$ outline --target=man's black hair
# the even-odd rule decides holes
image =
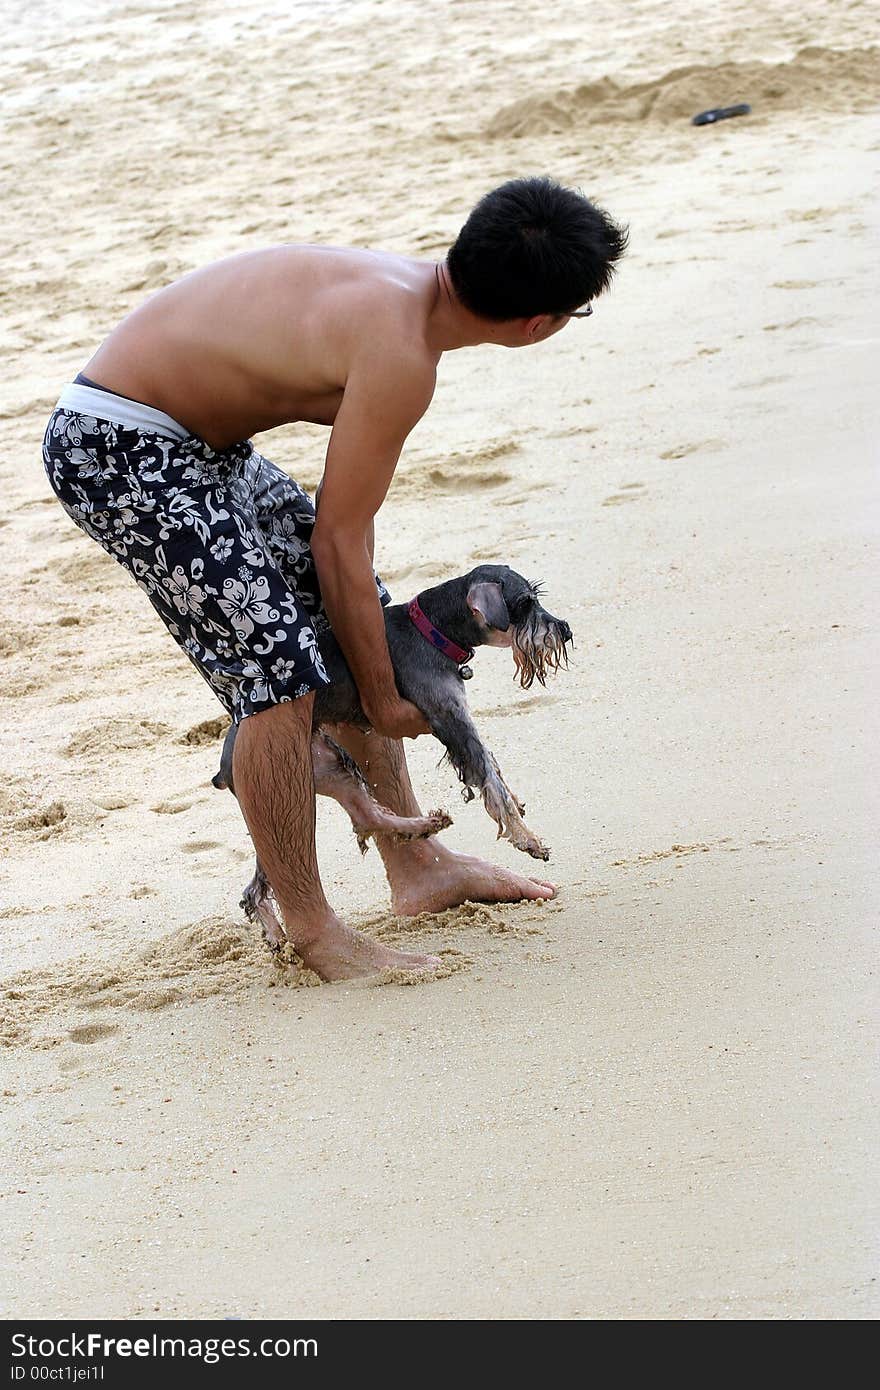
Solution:
[[[616,263],[627,247],[628,231],[582,195],[543,176],[511,180],[485,195],[471,213],[448,254],[447,263],[454,290],[466,308],[481,317],[497,322],[542,314],[564,314],[592,300],[608,288]]]

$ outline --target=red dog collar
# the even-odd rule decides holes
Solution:
[[[422,610],[416,597],[411,600],[408,606],[408,615],[413,624],[425,638],[452,660],[461,666],[472,658],[474,654],[474,648],[463,648],[453,642],[434,626]]]

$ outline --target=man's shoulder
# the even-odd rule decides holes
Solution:
[[[388,275],[368,279],[360,288],[349,327],[351,346],[350,370],[352,374],[367,376],[374,381],[385,379],[418,390],[422,388],[432,392],[435,385],[439,355],[429,344],[427,327],[429,310],[424,284],[409,278],[399,281]]]
[[[346,326],[347,350],[347,370],[339,421],[357,419],[359,430],[367,419],[372,420],[383,433],[403,438],[427,410],[436,388],[439,355],[427,344],[426,317],[408,295],[389,292],[371,283]]]
[[[340,284],[356,317],[356,322],[374,336],[406,341],[415,349],[422,347],[427,354],[427,325],[433,299],[435,272],[433,264],[390,253],[378,252],[363,252],[363,259],[349,266],[357,271],[352,277],[341,276]]]
[[[350,366],[344,394],[348,398],[370,399],[374,406],[380,405],[386,415],[413,422],[425,412],[433,396],[437,379],[437,363],[424,341],[416,335],[391,337],[380,345],[375,341],[366,341],[355,351]]]

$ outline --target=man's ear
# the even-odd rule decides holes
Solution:
[[[552,326],[555,320],[555,316],[547,314],[533,316],[525,322],[525,337],[526,341],[540,340],[548,326]]]
[[[492,582],[478,582],[470,587],[467,596],[467,603],[472,612],[489,627],[502,631],[508,630],[510,623],[510,617],[500,584]]]

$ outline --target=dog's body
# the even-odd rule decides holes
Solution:
[[[507,786],[491,752],[484,746],[467,708],[461,666],[421,632],[410,617],[408,604],[397,604],[384,609],[388,645],[399,693],[421,710],[464,786],[463,794],[468,801],[479,791],[488,812],[498,825],[498,835],[534,857],[546,860],[550,852],[522,821],[524,806]],[[569,625],[546,612],[538,601],[538,588],[507,567],[486,565],[418,594],[418,604],[431,625],[451,643],[466,650],[482,645],[511,646],[521,683],[525,688],[567,662],[567,644],[572,641]],[[374,801],[357,764],[326,734],[324,725],[348,724],[369,729],[351,672],[330,630],[319,636],[319,646],[331,683],[315,693],[312,748],[316,791],[340,801],[351,816],[362,850],[369,835],[384,833],[410,838],[432,835],[452,823],[443,811],[413,818],[397,817]],[[261,919],[269,944],[277,947],[286,939],[269,900],[269,885],[258,861],[256,873],[241,902],[248,914]],[[227,734],[214,786],[233,789],[232,760],[237,727],[234,723]]]

